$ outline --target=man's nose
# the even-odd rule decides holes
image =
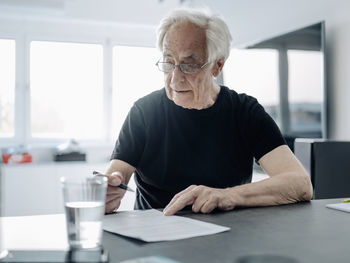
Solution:
[[[184,74],[185,75],[180,69],[179,65],[175,65],[175,68],[171,74],[171,83],[173,84],[181,82],[184,78]]]

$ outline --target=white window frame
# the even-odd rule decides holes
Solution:
[[[0,39],[9,40],[14,40],[15,42],[15,79],[14,84],[15,82],[14,91],[14,133],[13,137],[0,138],[0,143],[2,146],[4,145],[16,143],[19,139],[20,128],[18,128],[21,120],[16,116],[17,114],[20,110],[20,105],[19,105],[22,98],[18,91],[20,88],[19,78],[21,73],[18,65],[23,62],[19,58],[21,54],[17,54],[21,51],[20,50],[18,43],[20,42],[20,35],[16,34],[7,33],[4,33],[0,34]]]
[[[21,145],[55,146],[59,143],[67,141],[67,138],[36,138],[31,136],[31,116],[30,111],[31,107],[30,94],[31,89],[30,84],[30,45],[32,41],[43,41],[69,43],[98,44],[102,46],[103,50],[103,118],[103,126],[104,134],[102,140],[79,140],[80,143],[90,146],[97,146],[110,145],[116,139],[111,137],[110,131],[111,129],[111,116],[113,84],[112,71],[113,59],[112,55],[113,49],[110,39],[97,36],[92,36],[88,37],[84,36],[75,37],[62,35],[24,34],[0,34],[0,39],[5,39],[16,40],[16,45],[15,58],[16,62],[15,69],[15,110],[14,133],[14,137],[8,138],[0,138],[0,142],[2,146]]]
[[[12,39],[16,41],[15,90],[15,104],[14,137],[6,138],[0,138],[0,148],[22,145],[37,148],[51,148],[68,139],[60,138],[32,138],[30,120],[30,43],[32,41],[44,41],[98,44],[102,45],[103,49],[103,122],[104,138],[101,140],[79,140],[79,143],[84,147],[92,149],[95,148],[112,148],[116,140],[115,133],[111,131],[113,119],[112,113],[113,105],[113,46],[118,45],[145,47],[154,47],[155,41],[155,27],[146,25],[136,25],[107,23],[61,18],[39,18],[32,16],[23,19],[0,17],[0,38],[5,39]]]

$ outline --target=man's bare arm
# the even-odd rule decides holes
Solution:
[[[262,157],[259,161],[261,167],[270,178],[259,182],[239,186],[231,188],[232,194],[239,196],[236,205],[243,206],[259,206],[285,204],[300,201],[311,200],[313,191],[309,175],[299,161],[290,150],[287,145],[277,147],[277,148]]]
[[[181,192],[175,195],[163,212],[167,215],[172,215],[186,206],[192,204],[192,210],[195,212],[210,213],[213,209],[218,208],[225,210],[229,210],[233,209],[237,206],[265,206],[291,203],[299,201],[308,200],[312,199],[312,187],[309,175],[294,155],[285,144],[276,148],[262,157],[259,161],[261,166],[270,178],[259,182],[237,186],[232,188],[220,189],[212,188],[204,186],[197,186],[193,185]]]

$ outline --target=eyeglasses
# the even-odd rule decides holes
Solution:
[[[195,74],[198,72],[208,64],[210,63],[208,62],[207,62],[201,66],[197,64],[191,64],[183,63],[176,65],[172,63],[168,62],[162,62],[158,61],[156,64],[156,65],[160,71],[167,73],[172,73],[175,69],[176,66],[178,66],[181,72],[185,74]]]

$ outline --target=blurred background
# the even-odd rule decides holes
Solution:
[[[155,31],[161,18],[174,8],[185,7],[209,8],[222,16],[229,26],[233,39],[231,54],[218,81],[231,89],[256,97],[278,124],[289,145],[293,150],[294,138],[325,138],[339,140],[350,140],[350,105],[348,101],[350,97],[350,54],[348,48],[350,44],[350,2],[346,0],[215,0],[127,0],[0,0],[0,145],[3,160],[1,193],[4,203],[4,216],[57,213],[63,210],[58,178],[63,175],[85,176],[95,170],[105,170],[122,124],[132,104],[139,98],[163,87],[163,74],[154,66],[161,54],[155,47]],[[123,202],[122,209],[132,209],[134,196],[130,195]],[[262,179],[258,170],[254,180]]]

